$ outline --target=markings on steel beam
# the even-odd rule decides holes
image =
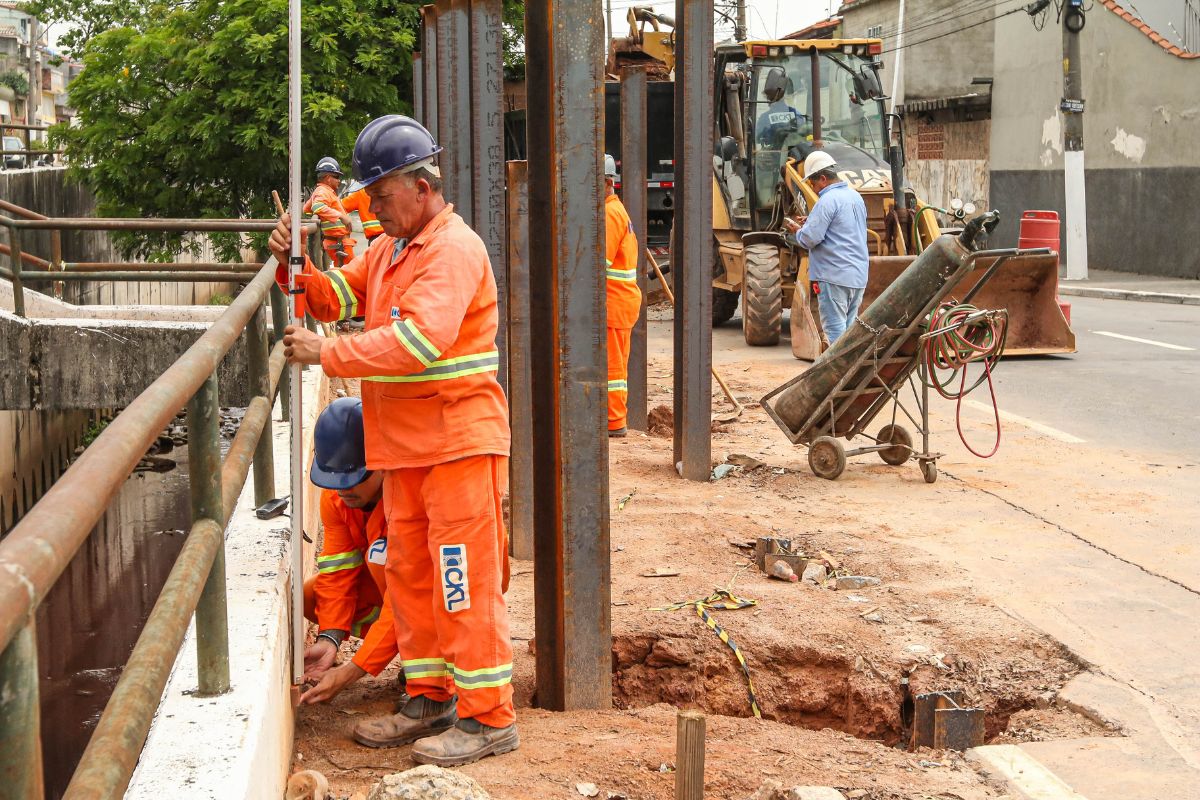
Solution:
[[[1061,442],[1072,444],[1085,444],[1087,440],[1036,421],[1006,411],[1000,410],[1000,420],[1025,427]],[[972,408],[985,412],[990,417],[993,413],[992,405],[968,399],[964,403]]]
[[[1106,331],[1088,331],[1098,335],[1144,344],[1180,351],[1195,351],[1195,348],[1132,336]]]

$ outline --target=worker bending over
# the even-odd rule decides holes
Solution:
[[[320,220],[324,249],[334,266],[339,268],[354,258],[354,244],[351,219],[338,197],[338,190],[343,174],[337,161],[330,157],[323,157],[316,165],[317,183],[303,209],[305,214],[315,214]]]
[[[638,244],[628,213],[615,192],[616,168],[612,155],[604,154],[606,242],[605,246],[606,280],[608,387],[608,432],[610,437],[623,437],[627,435],[628,366],[632,330],[639,318],[641,307],[641,293],[637,283]]]
[[[361,225],[369,247],[376,237],[383,233],[383,228],[377,217],[370,212],[369,205],[369,198],[365,190],[356,184],[351,186],[351,191],[341,201],[344,209],[348,214],[358,212]]]
[[[319,320],[334,321],[366,311],[365,333],[326,339],[294,325],[285,331],[285,352],[292,363],[319,364],[327,375],[361,378],[368,469],[381,471],[388,526],[387,588],[395,612],[399,651],[410,697],[396,714],[359,723],[353,732],[358,742],[378,748],[416,742],[411,751],[415,761],[450,767],[515,749],[519,744],[512,699],[512,651],[504,596],[508,574],[507,541],[501,515],[510,439],[507,403],[497,379],[497,288],[483,242],[444,199],[436,156],[441,150],[427,130],[406,116],[390,115],[370,121],[356,140],[353,169],[386,233],[343,270],[312,274],[305,292],[310,312]],[[269,243],[277,258],[285,260],[290,249],[289,220],[284,216]]]
[[[804,163],[804,176],[818,195],[818,200],[808,216],[798,223],[785,216],[784,225],[794,233],[799,244],[808,251],[808,277],[817,296],[822,327],[830,346],[840,337],[857,315],[867,283],[869,260],[867,241],[867,217],[865,204],[860,194],[838,178],[834,159],[822,149],[809,154]]]
[[[387,548],[387,529],[382,500],[383,473],[366,469],[361,399],[341,398],[332,402],[317,418],[313,436],[314,455],[310,471],[310,480],[321,488],[320,511],[324,534],[317,574],[304,585],[305,616],[319,625],[316,641],[305,650],[305,681],[316,683],[301,696],[301,703],[325,702],[366,674],[377,675],[395,659],[397,648],[392,609],[386,601],[385,569]],[[353,659],[334,667],[340,644],[350,635],[364,639]]]

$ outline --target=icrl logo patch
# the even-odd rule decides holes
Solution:
[[[399,307],[392,307],[390,310],[390,317],[393,319],[400,319],[401,316]]]
[[[370,545],[368,552],[368,562],[373,564],[382,565],[386,565],[387,555],[387,536],[382,536]]]
[[[451,613],[470,609],[470,594],[467,567],[467,554],[465,545],[441,545],[439,549],[441,582],[445,609]]]

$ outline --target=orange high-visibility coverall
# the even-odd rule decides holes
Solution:
[[[342,270],[316,273],[307,285],[307,301],[313,317],[326,322],[366,313],[365,333],[324,341],[320,361],[328,376],[361,377],[367,468],[385,470],[384,498],[388,520],[387,594],[395,612],[399,649],[409,694],[443,701],[457,692],[459,716],[501,728],[514,722],[511,681],[512,651],[503,592],[508,576],[507,539],[500,512],[510,442],[507,402],[496,378],[499,358],[495,343],[498,322],[496,285],[483,242],[448,205],[405,245],[386,235]]]
[[[605,249],[606,271],[608,366],[608,430],[618,430],[626,426],[628,387],[628,364],[632,329],[639,318],[642,298],[637,283],[638,245],[627,211],[616,194],[607,196],[605,203],[606,245]]]
[[[368,513],[360,509],[349,508],[333,490],[321,492],[320,511],[324,530],[322,551],[317,559],[318,574],[306,584],[306,615],[316,621],[320,630],[341,630],[365,640],[351,661],[367,672],[376,676],[392,662],[398,651],[392,608],[382,600],[386,595],[385,571],[387,547],[387,523],[382,502]]]
[[[358,212],[365,236],[369,242],[384,232],[383,228],[375,215],[371,214],[369,207],[369,198],[364,189],[361,188],[349,194],[341,200],[344,209],[348,213]]]
[[[339,246],[346,252],[344,262],[348,263],[354,256],[354,241],[350,231],[342,220],[342,214],[346,213],[341,201],[334,190],[327,185],[318,183],[304,206],[304,213],[317,215],[320,220],[323,242],[323,247],[333,263],[338,263],[335,255]]]

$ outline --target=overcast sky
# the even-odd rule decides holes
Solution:
[[[818,20],[828,18],[832,6],[834,12],[840,5],[840,0],[829,2],[825,0],[746,0],[749,34],[751,38],[777,38],[800,29]],[[626,12],[632,5],[651,5],[657,12],[675,15],[675,3],[670,0],[666,2],[647,2],[643,0],[611,0],[614,20],[614,28],[618,36],[623,36],[627,33]],[[726,5],[732,8],[730,0],[717,0],[718,9]]]

